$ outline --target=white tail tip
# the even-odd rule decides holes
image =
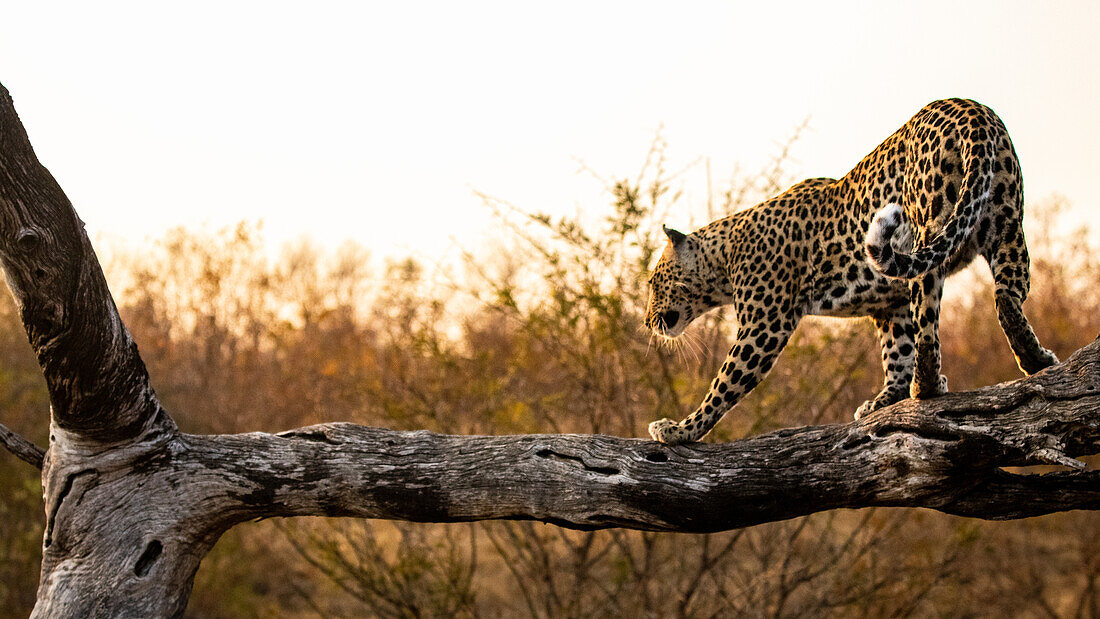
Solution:
[[[904,209],[896,203],[891,203],[879,210],[876,214],[869,227],[866,239],[866,244],[880,247],[888,243],[893,233],[902,221],[904,216]]]

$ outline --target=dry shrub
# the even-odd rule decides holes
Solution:
[[[641,326],[646,274],[661,245],[660,224],[671,209],[682,209],[683,175],[666,171],[665,147],[658,139],[638,176],[603,184],[609,206],[562,219],[530,213],[486,196],[500,218],[496,252],[468,255],[465,263],[434,273],[412,259],[378,263],[352,244],[331,253],[300,242],[272,259],[253,225],[213,232],[177,230],[141,253],[118,251],[108,266],[123,316],[141,349],[160,397],[185,430],[195,432],[272,431],[329,420],[456,433],[594,432],[640,437],[650,419],[681,416],[698,402],[729,345],[731,326],[720,310],[699,321],[681,345],[670,348],[653,341]],[[1100,533],[1094,513],[1069,513],[1010,523],[985,523],[919,510],[837,511],[710,536],[615,531],[577,532],[529,521],[436,525],[325,520],[249,524],[230,531],[202,564],[188,613],[192,616],[590,616],[1017,615],[1095,615]],[[845,421],[882,381],[873,332],[867,321],[805,320],[773,371],[707,439],[719,442],[788,426]],[[1100,332],[1100,265],[1086,229],[1060,233],[1068,211],[1057,199],[1030,209],[1033,293],[1026,309],[1042,341],[1064,358]],[[996,319],[987,268],[982,265],[949,281],[943,328],[944,367],[957,391],[1019,376]],[[41,509],[35,472],[13,462],[0,469],[0,607],[15,615],[29,612],[38,571]],[[7,298],[0,305],[0,404],[4,422],[44,443],[47,402],[42,379]],[[786,185],[781,156],[760,175],[737,175],[701,217],[720,217]]]

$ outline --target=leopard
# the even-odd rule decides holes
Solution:
[[[1002,120],[988,107],[970,99],[952,98],[927,104],[841,178],[808,178],[767,201],[714,221],[688,234],[663,226],[666,243],[649,278],[649,296],[643,323],[657,337],[675,340],[697,317],[722,306],[735,322],[734,341],[700,405],[680,422],[666,418],[650,423],[648,430],[654,440],[672,445],[699,441],[767,375],[803,316],[870,317],[878,334],[884,378],[882,389],[853,413],[856,419],[910,397],[926,400],[947,393],[947,379],[941,374],[940,309],[945,278],[982,256],[992,272],[996,314],[1021,371],[1029,375],[1059,362],[1055,354],[1041,345],[1021,308],[1030,290],[1029,257],[1023,230],[1023,184],[1017,153]]]

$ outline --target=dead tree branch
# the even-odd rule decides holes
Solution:
[[[906,401],[850,424],[796,428],[722,445],[663,446],[648,440],[579,435],[451,436],[422,432],[400,432],[336,423],[271,434],[199,436],[180,433],[155,396],[136,347],[120,319],[81,221],[48,171],[38,162],[6,90],[0,85],[0,260],[48,385],[52,411],[50,445],[45,453],[0,426],[2,445],[23,459],[42,468],[47,518],[36,616],[177,616],[183,613],[198,564],[222,533],[238,523],[259,518],[316,515],[445,522],[490,519],[533,519],[579,529],[622,527],[648,530],[704,532],[741,527],[843,507],[909,506],[986,519],[1018,518],[1065,510],[1100,508],[1100,477],[1075,458],[1100,452],[1100,339],[1064,363],[1026,379],[924,402]],[[1002,468],[1034,464],[1067,465],[1071,471],[1024,476]]]
[[[43,467],[44,450],[22,436],[18,434],[14,433],[1,423],[0,425],[0,444],[18,458],[39,469]]]

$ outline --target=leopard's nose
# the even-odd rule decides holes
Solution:
[[[669,310],[659,314],[658,319],[664,329],[671,329],[677,324],[680,315],[678,311],[674,310]]]

